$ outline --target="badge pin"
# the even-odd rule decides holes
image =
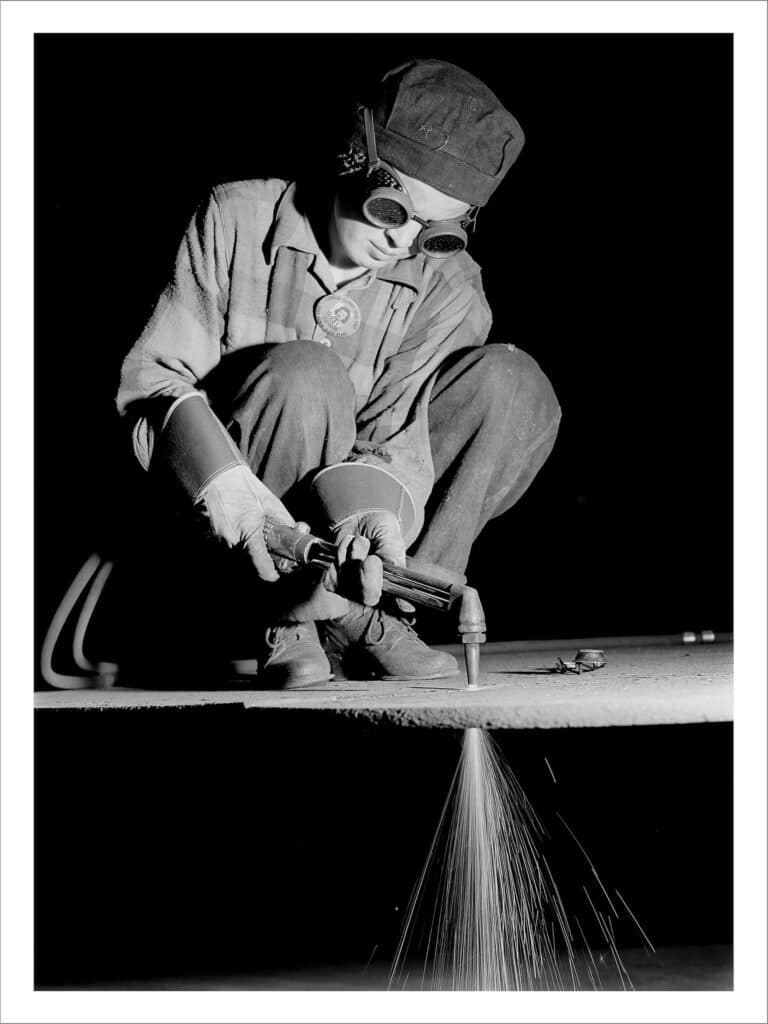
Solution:
[[[319,300],[315,307],[314,314],[316,323],[325,333],[334,337],[346,337],[356,332],[360,326],[361,320],[360,309],[354,301],[346,296],[340,295],[326,296]]]

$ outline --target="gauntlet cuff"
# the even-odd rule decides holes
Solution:
[[[232,467],[244,464],[244,460],[229,434],[211,409],[205,395],[197,390],[182,396],[173,403],[166,414],[153,453],[152,464],[174,478],[193,501],[198,499],[213,479]]]
[[[408,536],[413,528],[416,518],[415,506],[409,490],[392,474],[379,466],[361,462],[347,462],[332,465],[321,470],[313,480],[312,489],[322,513],[332,528],[336,527],[348,517],[383,510],[392,512],[397,518],[403,537]]]

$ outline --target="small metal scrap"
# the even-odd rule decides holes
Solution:
[[[554,670],[560,673],[565,673],[569,672],[578,674],[604,667],[606,663],[605,653],[601,650],[593,649],[586,649],[584,650],[579,650],[573,661],[566,661],[561,658],[557,658],[555,663]]]

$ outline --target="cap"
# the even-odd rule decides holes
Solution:
[[[524,143],[524,134],[518,122],[488,87],[468,72],[452,64],[436,59],[415,59],[390,70],[380,82],[370,105],[374,116],[376,144],[379,156],[397,169],[473,206],[484,206],[519,155]],[[355,145],[365,150],[365,132],[361,105],[350,140]]]

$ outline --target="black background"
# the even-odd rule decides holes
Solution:
[[[483,597],[491,640],[732,628],[731,38],[711,35],[430,36],[333,34],[325,36],[40,36],[36,42],[36,396],[36,602],[38,630],[44,628],[71,576],[92,549],[120,556],[128,535],[154,529],[127,437],[113,412],[119,367],[164,285],[182,232],[207,187],[219,181],[296,173],[323,152],[355,83],[417,53],[451,60],[480,75],[519,118],[528,139],[521,157],[481,218],[472,245],[495,317],[495,336],[531,352],[552,380],[565,414],[555,453],[517,507],[489,526],[474,548],[468,575]],[[47,717],[37,722],[37,984],[73,984],[170,972],[254,970],[254,964],[366,961],[374,945],[391,954],[406,897],[420,868],[457,758],[460,743],[455,733],[318,727],[297,717],[267,722],[212,709],[204,712]],[[656,944],[730,941],[731,747],[728,726],[524,732],[497,736],[545,819],[562,810],[605,877],[621,890]],[[131,643],[141,630],[143,608],[127,604],[102,633]],[[561,834],[556,848],[566,890],[582,880]],[[138,584],[156,592],[164,583],[144,567]],[[551,789],[543,756],[555,767],[559,788]],[[434,637],[450,641],[454,626],[445,622]]]
[[[494,337],[530,351],[551,378],[564,412],[555,452],[518,507],[490,525],[474,547],[468,575],[483,597],[491,639],[592,636],[732,628],[731,40],[726,36],[472,36],[42,36],[36,49],[36,308],[37,602],[41,623],[47,621],[71,575],[94,546],[113,555],[149,513],[136,499],[143,482],[113,408],[120,365],[165,283],[181,236],[195,206],[212,183],[257,176],[293,175],[324,153],[355,86],[410,55],[426,53],[456,62],[482,77],[518,117],[528,137],[523,153],[481,217],[472,245],[495,317]]]
[[[40,986],[152,985],[164,978],[237,984],[237,973],[258,988],[270,975],[280,988],[299,987],[311,976],[324,988],[380,987],[395,951],[413,887],[420,875],[460,756],[461,731],[373,725],[286,710],[257,712],[222,707],[144,712],[45,712],[36,723],[36,984]],[[583,885],[603,912],[607,908],[588,864],[557,815],[573,830],[620,913],[614,921],[619,948],[642,948],[642,938],[613,892],[618,889],[658,952],[648,966],[664,966],[671,947],[693,947],[684,957],[692,972],[703,963],[708,945],[730,943],[732,935],[731,724],[689,726],[497,731],[492,734],[549,833],[536,846],[548,860],[573,929],[578,916],[593,952],[611,959],[583,893]],[[669,974],[667,987],[685,987],[680,975]],[[419,924],[428,926],[430,900]]]

